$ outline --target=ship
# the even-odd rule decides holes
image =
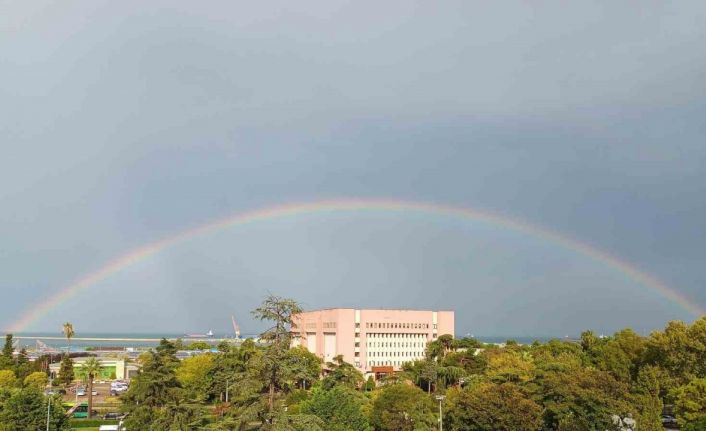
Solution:
[[[210,330],[205,334],[186,334],[185,333],[184,338],[212,338],[214,334],[213,334],[212,330]]]

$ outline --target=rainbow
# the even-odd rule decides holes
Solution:
[[[367,211],[417,212],[488,223],[534,236],[578,252],[619,271],[680,306],[697,317],[706,313],[703,308],[663,282],[633,265],[597,248],[564,235],[547,229],[492,212],[427,202],[384,199],[337,199],[310,202],[285,204],[236,214],[210,222],[145,245],[116,258],[97,270],[83,276],[40,303],[34,305],[12,324],[9,330],[16,333],[24,331],[45,314],[91,286],[132,265],[158,253],[185,240],[225,228],[242,227],[250,224],[314,213]]]

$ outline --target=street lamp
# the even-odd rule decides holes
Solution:
[[[443,420],[442,407],[442,403],[445,398],[445,395],[438,395],[435,397],[439,402],[439,431],[443,431]]]

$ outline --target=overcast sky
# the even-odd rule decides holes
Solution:
[[[139,246],[231,214],[284,203],[348,197],[418,200],[495,211],[578,239],[617,256],[658,277],[700,306],[706,305],[706,2],[657,2],[289,2],[0,1],[0,328],[7,328],[36,303],[107,262]],[[246,333],[262,329],[248,314],[267,291],[299,299],[305,307],[402,307],[454,309],[458,335],[566,335],[588,328],[606,333],[628,325],[642,332],[661,327],[669,319],[691,320],[695,317],[619,271],[538,237],[488,224],[413,213],[348,213],[306,215],[220,231],[183,242],[112,276],[44,316],[28,329],[58,331],[67,319],[81,332],[226,331],[233,313]]]

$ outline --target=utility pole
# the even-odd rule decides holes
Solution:
[[[48,396],[47,403],[48,401],[47,418],[46,427],[46,431],[49,431],[50,429],[50,421],[51,403],[51,398],[49,397]]]
[[[47,414],[46,431],[50,431],[50,422],[51,404],[52,400],[51,399],[51,395],[47,397],[48,408],[47,409]],[[51,389],[52,385],[53,379],[49,378],[49,386]]]
[[[436,398],[439,402],[439,431],[443,431],[443,421],[442,406],[442,402],[445,398],[445,396],[443,395],[437,395]]]

